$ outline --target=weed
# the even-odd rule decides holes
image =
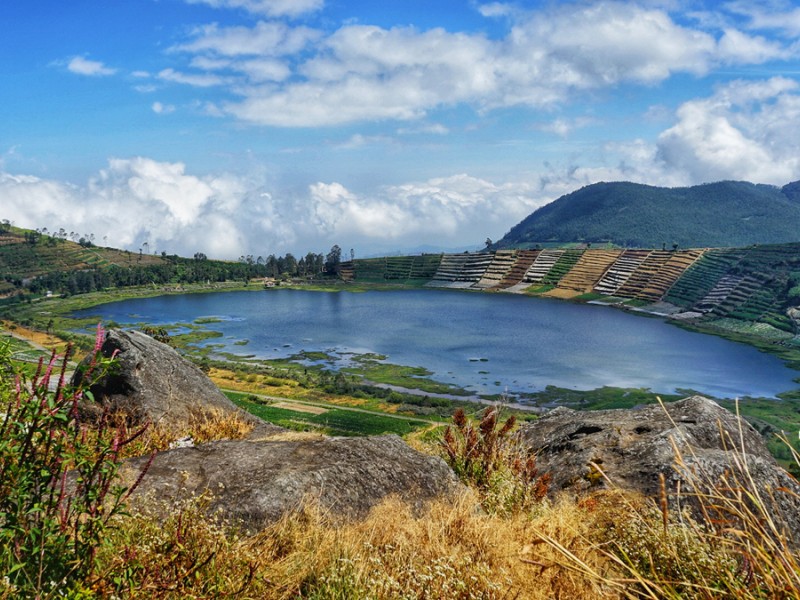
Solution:
[[[516,420],[513,415],[501,423],[499,407],[490,407],[485,409],[477,427],[468,419],[462,409],[458,409],[453,416],[454,427],[448,426],[445,430],[440,443],[446,461],[461,479],[481,492],[483,508],[503,513],[526,509],[544,498],[548,491],[550,478],[549,474],[539,474],[535,457],[512,433]]]
[[[62,357],[53,352],[49,361],[40,360],[36,372],[30,380],[13,368],[7,346],[0,348],[0,519],[0,572],[4,573],[3,586],[17,597],[45,598],[75,587],[92,574],[98,546],[112,517],[121,512],[130,490],[114,485],[122,449],[142,433],[144,429],[131,433],[123,426],[115,426],[105,413],[94,428],[80,422],[78,404],[85,398],[91,400],[87,387],[70,388],[66,382],[66,369],[71,353],[70,347]],[[99,353],[103,332],[99,330],[90,371],[101,375],[112,363]]]

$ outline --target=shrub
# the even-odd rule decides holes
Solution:
[[[511,433],[517,421],[513,415],[501,423],[499,407],[488,407],[483,413],[481,420],[477,426],[470,422],[461,408],[457,409],[453,416],[453,425],[445,429],[440,445],[444,452],[444,458],[462,480],[479,491],[484,508],[493,512],[513,512],[526,509],[544,498],[548,490],[550,478],[549,474],[539,474],[534,455]]]
[[[107,413],[91,429],[79,421],[78,403],[84,398],[91,400],[87,387],[70,388],[66,382],[66,369],[72,351],[70,346],[61,358],[54,352],[47,364],[42,359],[30,381],[12,365],[8,345],[0,348],[0,570],[4,575],[5,592],[16,597],[49,597],[73,588],[92,573],[97,549],[109,520],[122,510],[128,491],[114,484],[122,448],[142,433],[143,429],[132,434],[122,426],[115,426]],[[99,329],[92,370],[100,375],[112,362],[102,358],[99,352],[103,332]]]

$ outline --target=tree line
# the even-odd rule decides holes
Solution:
[[[205,254],[198,252],[191,259],[173,255],[165,256],[162,263],[126,267],[115,265],[99,268],[52,272],[38,276],[26,282],[27,289],[35,294],[53,293],[71,295],[91,292],[110,288],[149,285],[173,285],[230,281],[248,281],[255,278],[273,278],[277,280],[310,279],[325,274],[335,275],[334,265],[326,264],[325,255],[310,252],[299,259],[288,253],[282,256],[270,255],[266,257],[243,256],[237,261],[221,261],[208,259]]]

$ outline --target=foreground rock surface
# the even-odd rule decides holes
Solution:
[[[157,455],[132,498],[133,506],[152,497],[162,500],[175,501],[211,492],[212,499],[209,509],[243,525],[252,532],[276,520],[289,511],[299,508],[306,501],[315,501],[334,516],[349,517],[363,516],[374,506],[389,496],[396,496],[416,506],[438,497],[455,493],[460,487],[457,478],[443,460],[415,451],[396,435],[364,438],[331,438],[291,441],[219,441],[195,447],[171,450]],[[146,458],[128,461],[125,469],[131,477],[142,467]]]
[[[182,357],[171,347],[137,331],[109,330],[101,349],[103,356],[110,357],[116,353],[117,359],[108,375],[90,387],[95,401],[101,405],[108,405],[114,412],[121,411],[138,423],[150,422],[157,425],[180,428],[189,422],[193,416],[209,412],[236,415],[261,427],[263,422],[236,407],[208,378],[197,366]],[[78,368],[73,383],[79,378],[82,369]]]
[[[585,490],[612,485],[654,496],[660,493],[660,474],[664,475],[672,499],[679,488],[688,493],[702,481],[715,482],[725,473],[745,477],[740,465],[746,464],[749,475],[763,494],[774,493],[774,501],[790,527],[800,527],[800,486],[772,457],[758,432],[748,424],[714,402],[701,396],[693,396],[664,406],[650,405],[636,409],[577,411],[560,407],[521,429],[521,435],[526,444],[538,453],[537,463],[541,472],[550,472],[552,479],[551,490]],[[679,453],[683,461],[675,460]]]

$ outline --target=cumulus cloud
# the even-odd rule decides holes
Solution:
[[[800,97],[797,81],[777,77],[764,81],[736,81],[719,88],[712,97],[685,102],[677,111],[677,123],[662,133],[657,140],[659,157],[669,169],[684,172],[692,183],[725,179],[745,179],[762,183],[784,184],[800,175]]]
[[[70,72],[81,75],[98,77],[101,76],[107,76],[115,74],[117,70],[106,66],[103,62],[91,60],[81,56],[74,56],[67,64],[67,68]]]
[[[626,83],[655,85],[678,73],[701,75],[720,65],[749,65],[786,57],[792,48],[725,24],[723,29],[692,27],[677,22],[660,3],[611,2],[555,4],[546,9],[524,11],[496,1],[476,7],[485,18],[504,16],[509,28],[506,36],[493,40],[480,33],[451,32],[440,28],[421,30],[411,27],[386,28],[364,24],[348,24],[330,32],[273,21],[259,21],[251,26],[224,27],[214,24],[196,28],[185,42],[174,45],[171,52],[188,54],[192,67],[204,72],[208,79],[167,69],[160,77],[197,86],[217,84],[223,70],[237,77],[227,100],[216,102],[217,111],[257,125],[292,127],[332,126],[371,120],[411,120],[423,118],[438,108],[468,105],[479,111],[516,106],[551,107],[581,93]],[[214,0],[213,4],[231,6],[233,1]]]
[[[190,255],[196,251],[207,248],[223,257],[232,257],[247,248],[247,232],[238,230],[236,215],[246,197],[247,188],[238,180],[230,176],[202,177],[187,174],[183,164],[158,162],[151,159],[139,157],[130,159],[111,159],[108,166],[82,186],[30,176],[0,173],[0,193],[4,199],[4,212],[9,219],[24,227],[74,230],[83,233],[94,233],[97,239],[106,239],[109,245],[136,250],[146,241],[153,250],[158,249]]]
[[[395,186],[387,186],[367,196],[354,194],[339,183],[318,183],[309,187],[315,222],[319,229],[333,238],[354,239],[375,247],[390,248],[392,244],[409,247],[424,243],[443,245],[479,245],[487,234],[499,235],[537,207],[549,200],[539,185],[523,183],[508,183],[500,185],[464,174]]]
[[[216,258],[236,258],[243,254],[322,252],[335,243],[357,248],[364,253],[410,248],[423,244],[459,247],[479,245],[487,235],[498,236],[538,206],[554,198],[551,194],[566,183],[495,183],[465,174],[381,188],[367,194],[353,192],[339,182],[316,182],[300,194],[268,189],[261,178],[224,174],[200,176],[187,172],[185,165],[138,157],[112,160],[82,186],[30,176],[0,172],[0,194],[4,199],[4,216],[22,227],[58,229],[91,233],[108,244],[137,251],[145,241],[152,251],[168,251],[190,256],[198,250]]]
[[[275,17],[285,16],[294,17],[321,9],[324,4],[324,0],[185,0],[190,4],[205,4],[215,8],[236,8],[243,9],[251,13]]]

